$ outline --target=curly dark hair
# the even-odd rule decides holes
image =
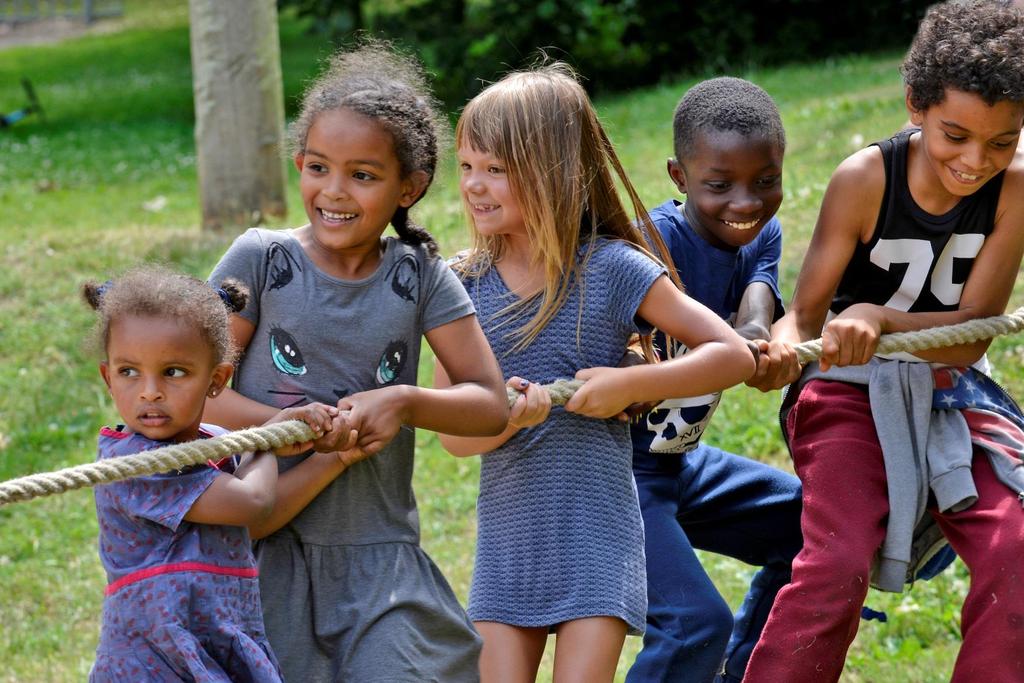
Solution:
[[[904,60],[901,69],[913,109],[922,111],[945,100],[945,89],[951,88],[980,96],[990,106],[1000,101],[1024,102],[1024,15],[1010,4],[988,0],[971,2],[950,1],[932,6],[925,15]]]
[[[762,88],[746,80],[733,77],[719,77],[699,82],[686,92],[676,107],[673,120],[674,153],[680,161],[693,155],[698,136],[713,131],[735,131],[747,137],[763,136],[784,151],[786,142],[784,129],[779,111],[774,101]]]
[[[301,112],[289,129],[289,147],[292,155],[304,152],[309,131],[317,116],[325,111],[348,109],[377,122],[391,135],[403,178],[417,171],[427,173],[427,188],[433,180],[438,161],[440,140],[447,132],[447,123],[440,113],[439,105],[430,92],[424,72],[416,60],[399,52],[387,42],[376,40],[364,40],[360,46],[352,50],[338,52],[330,60],[328,68],[307,89],[303,98]],[[402,241],[415,245],[425,245],[431,255],[436,255],[437,245],[430,233],[410,220],[408,207],[399,207],[390,220]]]
[[[195,327],[214,353],[214,363],[234,361],[237,355],[228,326],[228,314],[242,310],[248,304],[249,290],[240,282],[229,279],[224,281],[218,290],[202,280],[156,265],[144,265],[131,270],[116,280],[100,284],[89,282],[82,286],[83,299],[100,314],[94,329],[94,344],[105,358],[112,321],[125,316],[146,316],[175,319]]]

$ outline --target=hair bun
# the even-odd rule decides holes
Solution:
[[[82,295],[84,299],[90,306],[94,310],[99,310],[102,304],[103,296],[114,283],[109,280],[101,284],[93,282],[86,282],[82,287]]]
[[[237,280],[229,278],[221,282],[218,292],[224,301],[229,312],[234,313],[243,310],[246,306],[250,297],[249,290],[244,284]]]

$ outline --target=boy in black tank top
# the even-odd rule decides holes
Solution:
[[[942,388],[965,392],[989,381],[982,374],[987,341],[902,356],[900,361],[873,359],[880,334],[923,329],[1002,313],[1007,305],[1024,251],[1024,154],[1015,153],[1024,120],[1024,20],[1019,10],[989,2],[948,2],[929,9],[903,64],[907,106],[914,128],[858,152],[839,165],[828,186],[788,313],[772,327],[773,342],[761,342],[762,356],[770,365],[768,385],[780,387],[801,377],[791,344],[823,336],[822,360],[805,368],[802,383],[794,386],[785,425],[795,468],[803,483],[804,548],[793,563],[793,582],[779,593],[744,679],[754,683],[838,681],[870,580],[894,591],[914,572],[911,548],[890,554],[894,520],[911,499],[910,530],[924,508],[971,571],[971,588],[964,604],[961,627],[964,642],[953,673],[953,681],[1024,681],[1024,588],[1020,580],[1020,550],[1024,545],[1024,510],[1003,477],[1002,464],[1019,463],[1024,421],[1018,412],[995,418],[972,409],[936,410]],[[929,499],[927,469],[902,450],[881,447],[879,434],[888,439],[900,411],[882,412],[894,401],[913,407],[903,393],[879,391],[877,378],[892,371],[926,380],[924,419],[911,418],[898,438],[927,444],[927,452],[949,446],[938,438],[920,441],[940,412],[964,429],[961,473],[977,492],[954,511]],[[925,485],[923,493],[889,474],[908,464]],[[895,578],[880,569],[892,558],[901,570]]]

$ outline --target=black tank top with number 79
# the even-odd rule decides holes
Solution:
[[[870,303],[912,312],[948,311],[957,309],[963,287],[985,239],[992,231],[1004,173],[994,176],[976,192],[961,199],[952,209],[941,215],[927,213],[912,199],[907,180],[907,162],[910,136],[918,129],[906,129],[887,140],[875,143],[882,152],[886,175],[886,187],[874,233],[869,243],[858,243],[840,282],[830,308],[834,316],[855,303]]]

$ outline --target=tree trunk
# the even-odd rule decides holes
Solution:
[[[262,223],[264,215],[285,216],[285,165],[282,153],[284,111],[276,5],[274,0],[189,0],[198,177],[204,229],[239,229]]]

